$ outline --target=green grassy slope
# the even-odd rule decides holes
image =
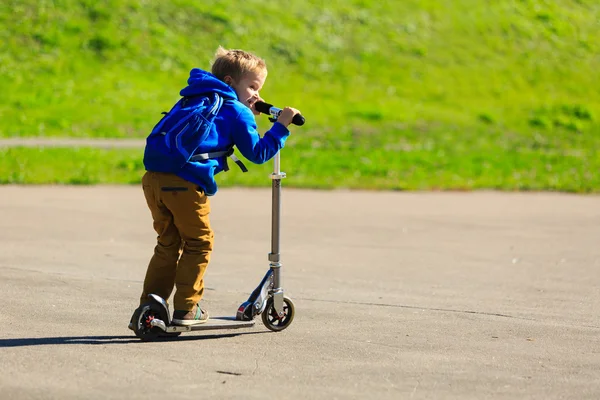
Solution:
[[[290,162],[304,178],[297,185],[398,188],[469,188],[544,189],[598,191],[600,129],[600,3],[592,0],[478,0],[318,1],[300,0],[269,4],[259,1],[170,1],[8,0],[0,10],[0,136],[83,136],[144,137],[162,111],[173,105],[191,67],[208,68],[217,45],[254,51],[266,59],[270,73],[262,96],[272,103],[300,107],[309,122],[289,143],[299,158]]]

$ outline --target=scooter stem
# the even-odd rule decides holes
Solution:
[[[247,301],[240,306],[237,311],[236,320],[243,321],[247,321],[251,320],[258,314],[264,311],[267,299],[273,297],[273,307],[276,313],[283,317],[285,314],[283,310],[284,304],[284,294],[281,285],[281,275],[280,270],[282,265],[280,261],[280,225],[281,203],[281,180],[287,175],[280,171],[280,155],[278,151],[274,158],[274,170],[271,175],[272,183],[272,214],[271,251],[268,256],[270,263],[270,268],[260,283],[251,294]]]
[[[274,289],[281,288],[280,282],[279,269],[280,265],[280,230],[281,208],[281,180],[286,177],[285,173],[280,171],[280,151],[274,156],[274,169],[271,175],[272,183],[272,218],[271,241],[271,252],[269,255],[269,261],[271,261],[271,267],[276,269],[274,271]]]
[[[282,265],[280,261],[280,228],[281,206],[281,180],[286,177],[285,173],[280,171],[280,151],[274,156],[274,170],[271,175],[272,183],[272,220],[271,243],[271,252],[269,255],[270,266],[273,273],[273,293],[275,310],[281,313],[283,305],[283,291],[281,288],[281,280],[280,269]]]

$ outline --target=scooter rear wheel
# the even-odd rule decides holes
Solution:
[[[281,318],[275,310],[274,305],[273,298],[271,297],[267,300],[266,307],[262,314],[262,321],[267,328],[272,331],[281,331],[287,328],[293,321],[295,314],[295,307],[290,297],[284,296],[283,315]]]
[[[151,326],[151,321],[156,318],[167,322],[168,317],[162,306],[154,302],[150,302],[141,305],[134,313],[132,317],[133,328],[135,335],[143,341],[151,341],[156,340],[159,336],[163,336],[164,332],[157,327]]]

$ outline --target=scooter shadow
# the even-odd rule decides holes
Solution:
[[[270,331],[259,331],[257,332],[244,332],[221,334],[198,334],[173,337],[161,337],[152,342],[144,342],[132,335],[126,336],[75,336],[53,337],[25,338],[16,338],[0,339],[0,348],[33,346],[48,345],[95,345],[120,344],[129,344],[133,343],[144,344],[167,342],[207,340],[230,338],[245,335],[268,333]]]

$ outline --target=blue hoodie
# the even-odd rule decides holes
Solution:
[[[225,99],[232,100],[224,102],[206,139],[201,143],[196,152],[196,154],[228,150],[235,145],[246,159],[256,164],[261,164],[271,159],[281,149],[290,133],[285,126],[277,122],[261,138],[257,130],[255,118],[250,109],[240,102],[234,89],[229,86],[208,72],[196,68],[191,70],[187,86],[179,92],[181,96],[192,96],[207,93],[217,93]],[[211,197],[218,191],[214,176],[223,170],[226,160],[225,156],[215,159],[189,162],[176,174],[180,177],[197,184]]]

